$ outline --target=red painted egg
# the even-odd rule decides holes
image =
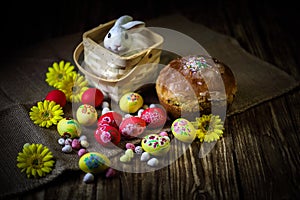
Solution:
[[[122,115],[120,113],[113,111],[112,112],[108,112],[103,115],[100,116],[98,120],[97,125],[99,126],[104,123],[109,124],[109,125],[114,127],[118,129],[119,129],[119,125],[121,124],[122,120]]]
[[[81,100],[83,104],[88,104],[93,106],[96,107],[100,106],[104,99],[104,95],[103,94],[99,89],[95,88],[90,88],[86,90],[82,95]]]
[[[151,107],[153,108],[148,108],[144,110],[141,114],[141,118],[146,121],[147,127],[147,128],[152,129],[162,128],[166,122],[167,118],[167,114],[166,114],[165,110],[159,107]]]
[[[46,95],[45,100],[53,101],[60,105],[62,107],[64,107],[66,103],[66,97],[65,93],[60,90],[56,89],[51,91]]]
[[[119,144],[121,138],[121,134],[120,134],[119,130],[112,126],[106,124],[106,125],[99,126],[95,131],[94,134],[94,136],[97,142],[103,146],[107,147]]]
[[[122,135],[128,138],[130,138],[137,137],[143,133],[146,127],[146,122],[142,119],[140,117],[136,117],[134,116],[132,117],[126,118],[121,122],[119,130],[121,134]]]

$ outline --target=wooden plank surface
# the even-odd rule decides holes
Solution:
[[[170,165],[157,171],[139,174],[122,172],[115,178],[111,179],[96,178],[95,184],[82,184],[84,174],[80,172],[67,172],[52,183],[14,198],[17,199],[143,199],[300,199],[300,131],[300,90],[298,88],[285,95],[257,106],[245,112],[226,119],[225,127],[226,131],[223,139],[220,140],[206,158],[199,158],[199,143],[194,142],[184,155]],[[277,66],[298,79],[300,74],[299,67],[299,47],[296,42],[295,33],[291,33],[293,22],[287,21],[294,15],[285,11],[288,16],[283,16],[279,13],[280,7],[271,8],[269,4],[263,1],[259,4],[254,4],[250,1],[243,2],[237,1],[231,1],[227,3],[217,1],[217,4],[209,3],[205,4],[206,8],[197,13],[197,8],[182,6],[182,13],[192,20],[205,25],[221,33],[235,37],[245,49],[254,55]],[[295,11],[291,5],[291,12]],[[289,9],[285,7],[281,9]]]

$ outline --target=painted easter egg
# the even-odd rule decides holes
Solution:
[[[142,139],[141,144],[144,151],[150,153],[151,155],[158,156],[162,156],[166,154],[170,149],[170,141],[169,137],[165,136],[160,136],[156,134],[149,134]]]
[[[60,120],[57,125],[57,130],[58,132],[61,136],[73,138],[78,137],[80,136],[81,132],[82,131],[81,126],[77,120],[70,118],[64,118]]]
[[[143,133],[146,127],[146,122],[142,119],[139,117],[134,116],[132,117],[126,118],[122,121],[120,125],[119,130],[121,134],[122,135],[128,138],[130,138],[137,137]]]
[[[121,134],[120,134],[119,130],[114,127],[107,124],[108,125],[103,124],[96,129],[94,133],[94,136],[97,142],[103,146],[107,147],[119,144],[121,138]]]
[[[138,111],[143,105],[144,102],[142,96],[140,94],[132,92],[130,92],[125,94],[120,98],[119,102],[119,106],[122,111],[128,113],[134,113]]]
[[[60,105],[62,107],[64,107],[66,103],[67,102],[65,93],[60,90],[56,89],[54,90],[52,90],[46,95],[45,100],[53,101]]]
[[[195,139],[196,135],[196,131],[194,127],[191,122],[186,119],[182,118],[179,118],[174,121],[173,122],[171,126],[171,130],[175,138],[183,142],[190,143]]]
[[[100,116],[98,120],[97,125],[99,126],[103,124],[108,124],[115,127],[115,128],[119,129],[119,126],[122,121],[122,115],[120,113],[113,111],[109,112],[108,112]]]
[[[153,129],[162,128],[164,125],[167,119],[167,115],[164,109],[159,107],[150,107],[146,109],[141,113],[141,118],[145,120],[147,125],[147,128]]]
[[[98,115],[96,109],[91,105],[87,104],[83,104],[78,107],[76,114],[77,120],[81,125],[88,126],[93,125],[97,120]]]
[[[88,152],[80,157],[79,162],[79,168],[83,171],[87,173],[98,173],[103,172],[109,167],[111,163],[109,159],[104,155],[100,153],[96,152]]]
[[[85,90],[81,97],[81,100],[83,104],[88,104],[93,106],[96,107],[100,106],[104,99],[104,95],[103,94],[99,89],[95,88],[90,88],[86,90]]]

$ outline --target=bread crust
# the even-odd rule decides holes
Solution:
[[[212,112],[212,108],[228,108],[233,102],[237,89],[237,84],[233,73],[229,67],[217,59],[204,56],[189,56],[185,57],[177,58],[173,60],[161,70],[156,81],[156,92],[160,103],[166,110],[171,118],[175,119],[180,117],[193,118],[203,114],[208,114]]]

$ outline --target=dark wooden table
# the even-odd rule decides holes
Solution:
[[[86,184],[82,182],[84,173],[78,172],[67,172],[56,180],[45,186],[16,197],[15,199],[147,199],[300,199],[300,89],[296,89],[284,95],[267,102],[263,103],[240,114],[227,118],[225,125],[225,137],[219,141],[206,158],[198,159],[199,147],[196,142],[188,149],[186,153],[173,163],[165,168],[153,172],[143,173],[132,173],[120,172],[118,176],[112,179],[97,178],[94,184]],[[206,3],[204,8],[183,5],[179,11],[195,22],[203,24],[216,31],[236,38],[245,50],[258,57],[277,66],[299,80],[300,76],[299,63],[299,42],[297,26],[299,26],[297,10],[294,6],[285,2],[279,3],[274,2],[270,4],[265,1],[258,2],[246,1],[242,3],[238,1],[231,1],[227,3],[218,1],[217,3]]]

